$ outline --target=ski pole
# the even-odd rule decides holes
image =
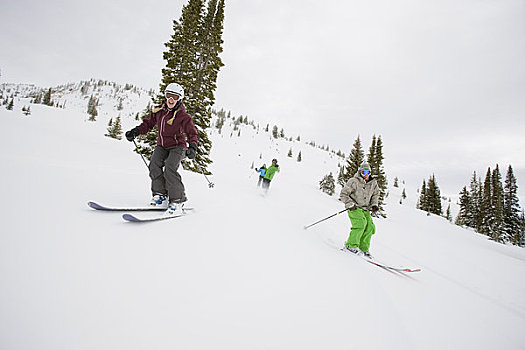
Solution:
[[[139,153],[144,163],[148,169],[149,171],[149,167],[143,155],[141,154],[143,153]],[[133,142],[136,148],[134,149],[138,151],[138,146],[134,139],[133,138]]]
[[[202,174],[203,174],[206,179],[208,183],[209,188],[213,188],[214,187],[214,183],[210,182],[210,181],[206,175],[202,170],[202,169],[199,164],[195,161],[194,162],[194,163],[197,167],[201,173]]]
[[[313,226],[326,220],[330,219],[330,218],[335,216],[348,210],[349,209],[345,209],[329,216],[314,223],[304,227],[305,230],[312,226]]]

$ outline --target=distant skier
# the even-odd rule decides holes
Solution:
[[[275,173],[280,171],[279,166],[277,163],[277,159],[273,159],[272,161],[272,165],[266,170],[266,174],[264,175],[262,187],[263,189],[268,190],[271,182],[275,174]]]
[[[158,129],[157,145],[154,150],[149,167],[149,173],[151,180],[152,199],[149,205],[167,207],[166,213],[170,215],[179,215],[183,213],[183,203],[187,200],[181,176],[178,171],[181,162],[185,156],[191,159],[195,159],[197,150],[198,134],[192,118],[186,111],[183,103],[184,93],[183,87],[176,83],[170,83],[165,89],[164,94],[166,101],[161,106],[154,109],[152,113],[147,116],[140,125],[126,132],[126,137],[131,143],[137,136],[145,134],[156,125]]]
[[[371,237],[375,232],[375,227],[370,212],[374,213],[378,210],[379,188],[376,179],[372,176],[370,167],[368,163],[363,162],[355,176],[348,180],[341,192],[339,200],[345,204],[352,225],[349,237],[345,244],[346,249],[353,253],[358,254],[359,250],[363,252],[365,256],[371,258],[369,250]]]
[[[256,172],[259,173],[259,177],[257,186],[260,187],[266,173],[266,164],[263,164],[259,169],[255,168]]]

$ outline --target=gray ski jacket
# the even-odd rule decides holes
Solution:
[[[339,200],[345,204],[345,208],[349,208],[355,205],[367,211],[371,210],[372,206],[378,206],[379,194],[379,187],[375,178],[371,176],[367,183],[358,171],[353,177],[349,179],[341,191]]]

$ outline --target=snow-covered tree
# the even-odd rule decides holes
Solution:
[[[185,91],[184,104],[188,113],[192,116],[199,135],[198,151],[195,161],[208,174],[207,167],[211,162],[209,156],[212,146],[206,131],[210,126],[211,118],[211,108],[216,100],[214,95],[219,70],[224,65],[219,55],[222,51],[222,39],[224,16],[224,0],[209,0],[205,9],[205,0],[190,0],[183,6],[181,18],[173,21],[173,33],[170,39],[165,45],[167,49],[162,56],[166,61],[166,66],[162,70],[162,80],[159,88],[162,93],[169,83],[176,82],[183,86]],[[184,163],[187,168],[194,171],[200,170],[191,163]],[[161,93],[156,99],[157,105],[164,101],[164,97]]]
[[[6,109],[9,110],[13,110],[14,108],[14,99],[13,97],[7,105]]]
[[[107,130],[108,131],[105,135],[105,136],[113,138],[120,140],[122,138],[122,134],[121,117],[119,114],[113,123],[111,118],[110,119]]]
[[[492,207],[492,172],[489,166],[486,174],[483,186],[481,202],[480,203],[480,224],[478,230],[478,232],[486,235],[490,235],[491,229],[493,225],[494,220]]]
[[[523,234],[522,230],[523,230],[520,220],[520,211],[519,199],[517,195],[518,186],[517,185],[517,181],[511,165],[509,165],[506,176],[504,190],[503,224],[503,233],[505,240],[510,242],[515,245],[520,245],[521,238]]]
[[[469,226],[470,220],[471,205],[471,201],[470,194],[465,185],[460,193],[459,202],[459,212],[456,218],[455,223],[460,226]]]
[[[51,106],[53,105],[52,98],[52,90],[50,87],[47,92],[44,95],[43,99],[42,104],[46,105]]]
[[[279,136],[278,128],[275,124],[272,129],[272,135],[276,140]]]
[[[380,190],[379,199],[379,205],[380,211],[384,211],[383,205],[385,197],[386,199],[387,187],[388,183],[384,169],[383,162],[384,158],[383,153],[383,145],[382,140],[380,135],[376,138],[375,134],[372,139],[372,143],[369,150],[367,157],[368,162],[372,170],[372,174],[376,179]]]
[[[440,191],[435,178],[435,175],[432,175],[427,182],[423,181],[423,185],[421,189],[420,196],[417,208],[432,214],[441,215],[443,214],[441,202],[441,198]]]
[[[491,230],[491,234],[492,239],[498,242],[504,242],[503,231],[503,216],[504,198],[504,194],[502,182],[502,178],[499,170],[499,166],[497,164],[496,167],[493,171],[491,179],[492,179],[492,215],[494,219],[492,223]]]
[[[324,192],[331,196],[335,193],[335,181],[333,176],[331,172],[329,174],[324,176],[322,180],[320,182],[320,189]]]
[[[341,186],[344,186],[348,180],[356,174],[360,165],[364,162],[365,157],[360,138],[359,135],[354,142],[353,147],[348,158],[347,163],[342,172],[340,172],[337,181]]]

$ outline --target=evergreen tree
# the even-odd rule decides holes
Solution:
[[[209,0],[205,10],[205,0],[189,0],[183,7],[180,21],[173,20],[173,33],[170,39],[165,45],[167,49],[163,56],[166,61],[166,65],[162,72],[162,81],[160,85],[161,93],[169,83],[176,82],[185,88],[184,104],[188,113],[192,116],[199,135],[199,140],[197,156],[195,160],[205,172],[208,172],[206,168],[211,162],[209,156],[212,145],[205,131],[210,127],[211,113],[211,107],[215,100],[214,93],[219,70],[223,65],[219,55],[222,51],[222,37],[224,17],[224,0]],[[198,172],[198,168],[191,164],[184,162],[187,168]],[[164,101],[164,96],[160,95],[156,97],[158,105]]]
[[[428,211],[428,207],[426,201],[426,193],[425,195],[426,189],[426,182],[424,179],[423,182],[420,193],[420,198],[419,196],[418,202],[416,207],[421,210],[424,211]]]
[[[97,98],[92,95],[89,100],[88,103],[87,112],[90,116],[89,120],[91,121],[95,121],[98,114],[97,108],[98,102]]]
[[[279,137],[278,128],[276,125],[274,125],[272,131],[272,135],[276,140]]]
[[[37,94],[33,102],[35,104],[41,104],[42,102],[42,98],[43,98],[41,93],[40,93],[38,94]]]
[[[470,194],[465,185],[462,190],[459,195],[460,195],[459,200],[459,212],[456,218],[455,223],[460,226],[469,226],[470,221],[471,205],[471,199]]]
[[[13,110],[14,108],[14,98],[12,98],[8,104],[6,108],[8,110]]]
[[[395,188],[399,187],[398,182],[398,178],[396,177],[395,176],[394,181],[393,187],[397,187]]]
[[[489,167],[484,181],[481,201],[480,204],[480,223],[479,227],[478,232],[486,235],[490,235],[491,229],[494,221],[492,209],[492,173],[490,167]]]
[[[297,159],[297,162],[301,162],[302,160],[302,156],[301,151],[299,151]]]
[[[288,157],[292,157],[293,153],[292,155],[292,149],[290,148],[288,153]]]
[[[427,211],[433,214],[439,215],[443,214],[441,202],[441,198],[440,191],[435,178],[435,175],[432,175],[428,182],[428,186],[425,192],[428,200],[426,200],[428,207]]]
[[[363,163],[364,159],[364,152],[361,145],[360,136],[358,136],[354,142],[352,150],[350,151],[350,155],[344,168],[342,175],[338,176],[338,182],[341,186],[345,185],[347,181],[357,173],[359,169],[359,166]]]
[[[31,106],[26,106],[28,107],[24,107],[23,110],[22,108],[24,115],[29,116],[31,114],[30,107]]]
[[[52,106],[52,99],[51,101],[52,91],[50,87],[47,92],[45,94],[43,98],[42,104],[43,103],[45,105]]]
[[[107,132],[104,136],[110,137],[114,137],[112,136],[113,126],[113,120],[111,117],[108,123]]]
[[[320,182],[320,189],[324,192],[331,196],[335,193],[335,181],[333,176],[331,172],[329,174],[324,176],[324,177]]]
[[[118,139],[118,140],[122,139],[122,130],[121,117],[119,114],[113,124],[112,133],[112,137]]]
[[[519,200],[517,193],[518,188],[516,179],[511,165],[509,165],[506,176],[504,190],[503,227],[503,233],[505,240],[510,242],[515,245],[520,245],[521,238],[523,234],[520,219],[520,209]]]
[[[525,212],[523,209],[520,216],[520,233],[519,246],[524,247],[525,245]]]
[[[482,184],[481,179],[478,179],[476,172],[474,172],[471,180],[470,187],[470,205],[469,207],[466,225],[477,230],[478,230],[481,224],[481,218],[480,211],[482,196]]]
[[[494,220],[493,220],[491,228],[491,235],[492,239],[498,242],[503,242],[504,239],[503,234],[503,219],[504,195],[503,191],[502,178],[499,170],[499,166],[497,164],[496,167],[493,171],[492,176],[492,211]]]
[[[372,144],[369,150],[369,153],[367,157],[370,167],[371,167],[373,176],[375,177],[378,184],[380,190],[379,197],[379,207],[380,211],[384,211],[383,204],[386,196],[388,183],[386,177],[383,165],[383,160],[384,160],[382,148],[383,146],[381,136],[376,137],[375,134],[372,139]]]
[[[432,175],[426,184],[424,180],[422,187],[418,204],[418,209],[426,211],[433,214],[439,215],[443,214],[441,202],[441,198],[440,191],[435,178],[435,175]]]

